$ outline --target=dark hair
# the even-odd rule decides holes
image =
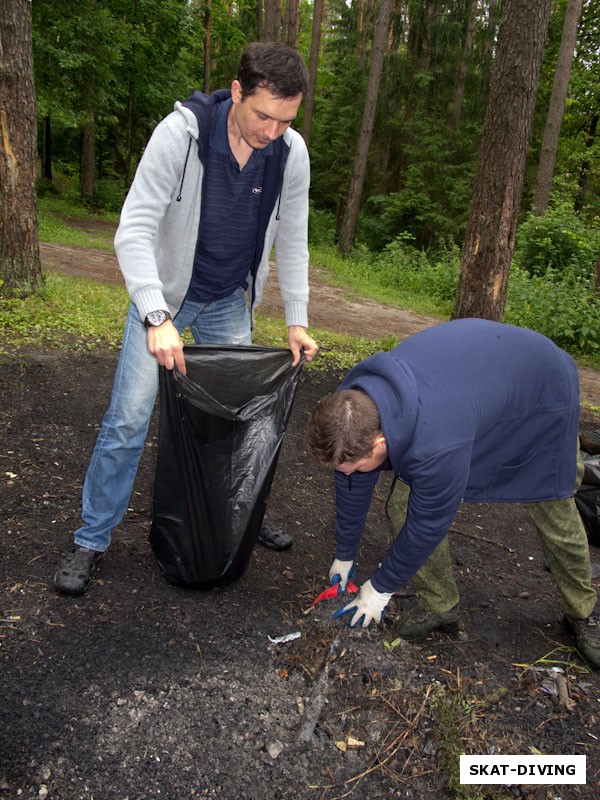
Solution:
[[[351,389],[331,393],[320,400],[311,414],[305,434],[305,448],[310,458],[324,466],[336,466],[346,463],[353,463],[372,454],[376,437],[381,432],[379,411],[373,401],[363,390]]]
[[[288,45],[281,42],[253,42],[247,46],[242,54],[238,68],[237,79],[240,83],[242,88],[242,96],[254,95],[259,88],[265,88],[272,94],[279,98],[291,98],[301,94],[306,94],[308,87],[308,72],[305,64],[298,52]]]

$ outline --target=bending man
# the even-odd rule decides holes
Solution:
[[[375,573],[362,586],[358,595],[336,614],[351,614],[350,626],[379,622],[391,595],[410,580],[419,595],[418,609],[401,623],[399,636],[415,642],[437,629],[458,627],[460,598],[452,572],[447,534],[461,501],[525,503],[540,536],[546,559],[560,593],[567,625],[575,635],[578,649],[596,667],[600,667],[600,623],[593,613],[597,598],[591,583],[588,541],[572,496],[583,472],[578,453],[579,386],[577,370],[572,358],[545,337],[533,331],[479,319],[466,319],[440,324],[407,338],[391,352],[372,355],[349,372],[337,391],[322,399],[313,412],[306,433],[306,448],[313,460],[336,469],[336,551],[329,578],[345,587],[351,572],[375,484],[382,469],[393,470],[401,483],[392,496],[392,519],[396,520],[397,537]]]

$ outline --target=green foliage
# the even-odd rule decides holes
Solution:
[[[568,274],[577,280],[590,281],[594,273],[596,263],[600,255],[600,228],[587,226],[582,221],[566,204],[550,209],[542,216],[536,216],[530,212],[519,228],[515,256],[515,261],[532,276],[543,276],[552,272],[564,280]]]
[[[441,750],[439,755],[440,765],[448,777],[448,787],[454,800],[498,800],[506,796],[506,788],[502,786],[465,784],[460,783],[460,755],[467,753],[466,743],[473,738],[475,731],[471,724],[477,704],[473,699],[438,684],[435,693],[432,697],[432,710],[435,721],[435,730],[439,732]]]
[[[376,352],[391,350],[398,344],[398,340],[392,337],[388,337],[377,340],[370,340],[364,337],[355,337],[331,332],[323,329],[311,327],[311,333],[318,342],[320,348],[318,358],[306,365],[305,369],[336,375],[341,380],[348,371],[359,362]],[[287,331],[284,321],[263,315],[259,312],[256,316],[256,326],[253,332],[253,340],[255,344],[264,346],[287,347]]]
[[[332,214],[325,210],[315,208],[311,201],[309,213],[308,240],[310,245],[329,245],[333,244],[335,233],[335,221]]]
[[[43,288],[36,294],[20,300],[8,300],[0,297],[0,353],[6,353],[15,348],[24,346],[57,347],[76,351],[89,350],[98,346],[116,348],[120,346],[124,322],[129,300],[124,288],[53,274],[45,277]]]
[[[63,197],[52,194],[47,194],[38,198],[39,236],[40,240],[44,242],[98,248],[112,251],[114,235],[118,218],[116,214],[92,212],[80,204],[75,203],[67,196]]]
[[[561,276],[549,270],[544,276],[531,276],[514,264],[509,283],[504,318],[506,322],[536,330],[544,334],[573,355],[595,355],[600,353],[600,300],[591,292],[588,282],[575,278],[571,272]]]
[[[441,249],[432,257],[412,246],[410,234],[398,237],[379,254],[371,254],[366,251],[358,251],[351,257],[343,260],[333,248],[323,247],[311,248],[312,260],[329,272],[331,280],[341,285],[347,286],[366,296],[388,303],[415,310],[419,313],[446,317],[450,314],[457,285],[460,262],[458,250],[452,245]]]

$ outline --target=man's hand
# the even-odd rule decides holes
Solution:
[[[171,371],[175,366],[182,374],[186,374],[185,362],[183,352],[183,343],[179,334],[172,321],[168,320],[158,327],[149,327],[147,333],[147,343],[149,351],[157,360],[160,366],[164,366]]]
[[[307,362],[310,362],[317,353],[320,348],[317,344],[308,334],[304,327],[297,325],[292,325],[288,327],[288,344],[293,356],[293,366],[299,364],[303,354]]]
[[[336,619],[346,614],[352,613],[353,615],[349,623],[350,628],[359,625],[365,628],[373,621],[380,623],[385,609],[393,593],[381,593],[374,589],[370,580],[367,580],[360,589],[356,597],[343,607],[337,610],[332,616]]]
[[[340,584],[341,588],[341,591],[346,591],[348,580],[353,576],[354,570],[353,561],[343,561],[335,558],[329,570],[329,579],[331,585]]]

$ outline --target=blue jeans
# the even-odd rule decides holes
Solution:
[[[140,457],[143,449],[158,389],[158,363],[147,349],[146,330],[133,302],[128,311],[121,351],[114,380],[110,405],[104,416],[85,478],[82,497],[82,519],[84,524],[75,532],[75,543],[103,553],[110,544],[112,529],[119,524],[126,512],[133,487]],[[196,343],[250,345],[251,341],[250,319],[244,292],[240,289],[228,297],[209,303],[184,302],[173,322],[180,333],[189,328]]]

